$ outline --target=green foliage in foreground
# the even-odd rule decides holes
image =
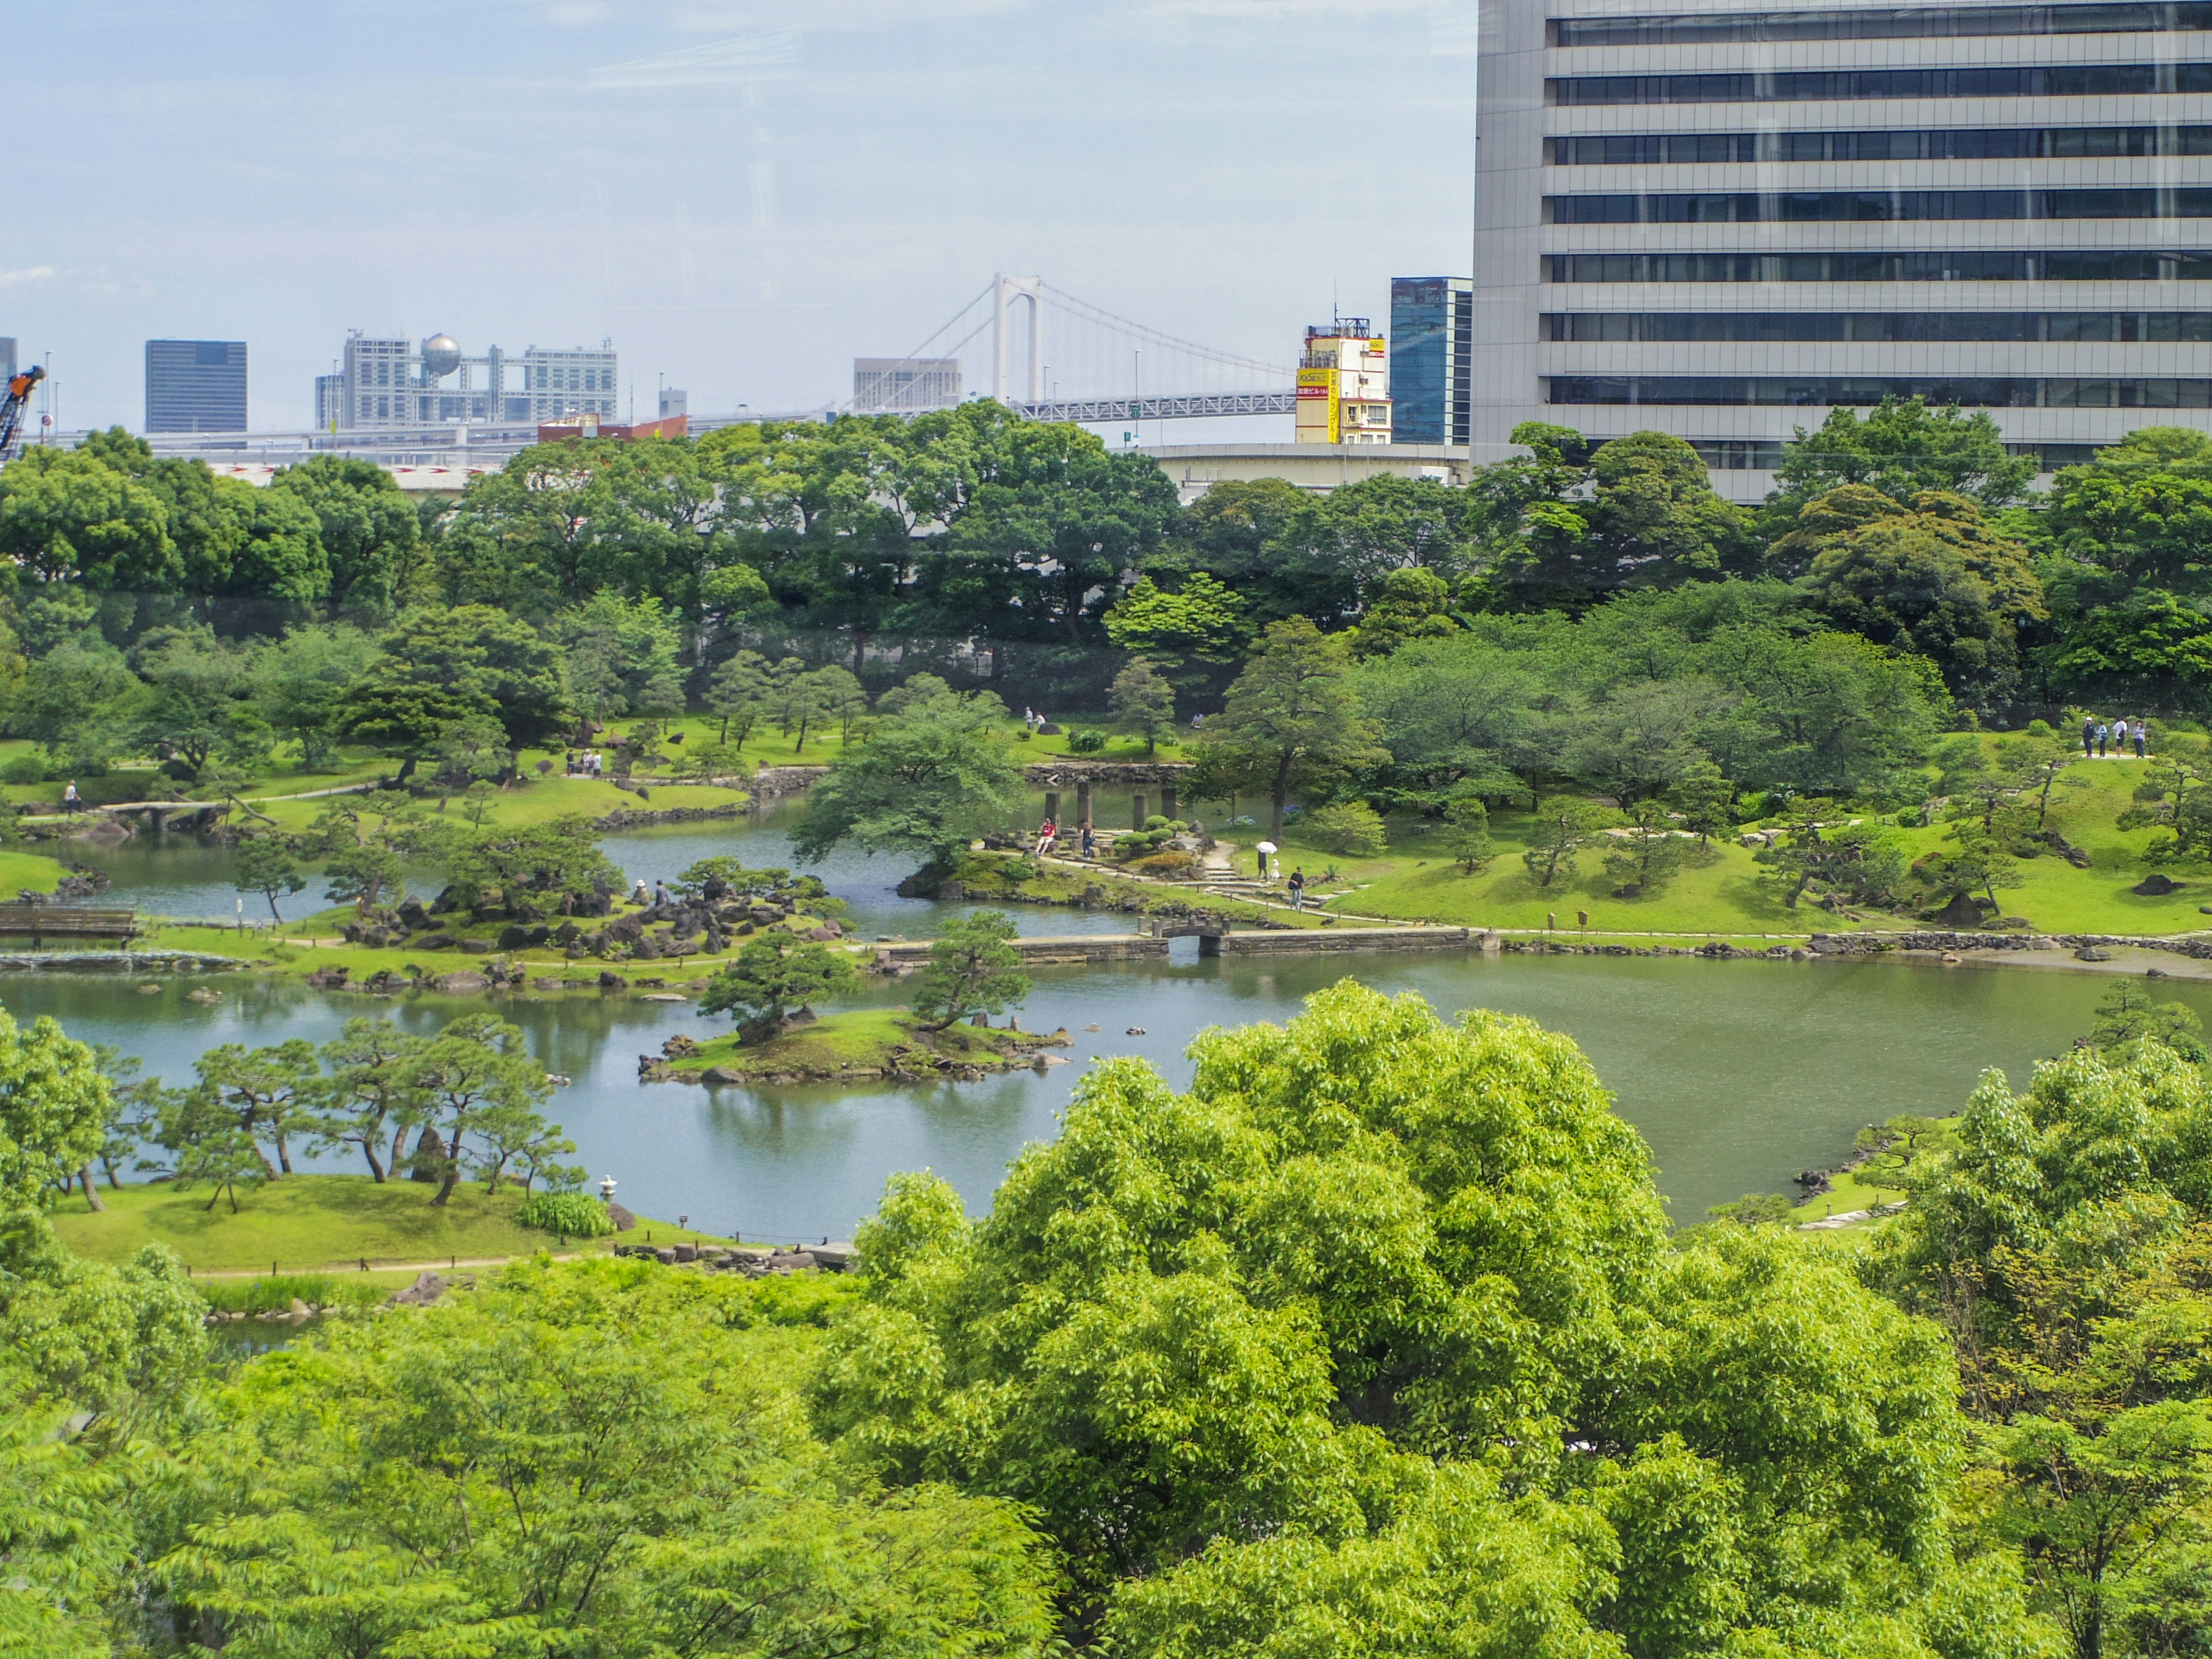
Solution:
[[[980,1224],[940,1181],[902,1176],[860,1237],[868,1303],[836,1332],[811,1395],[821,1431],[884,1480],[902,1485],[943,1479],[1026,1504],[1066,1558],[1076,1626],[1130,1654],[1272,1655],[1331,1631],[1353,1651],[1488,1654],[2027,1653],[2037,1649],[2008,1556],[1976,1557],[1949,1512],[1962,1452],[1953,1362],[1942,1334],[1858,1285],[1844,1267],[1769,1230],[1738,1229],[1671,1253],[1647,1154],[1571,1043],[1522,1021],[1479,1014],[1449,1026],[1414,997],[1389,1000],[1346,982],[1289,1024],[1202,1036],[1191,1091],[1179,1096],[1141,1062],[1109,1062],[1083,1082],[1059,1142],[1025,1152]]]
[[[1059,1141],[1025,1151],[982,1219],[932,1176],[897,1176],[860,1235],[858,1279],[709,1277],[641,1261],[516,1264],[447,1306],[379,1313],[221,1371],[207,1364],[198,1297],[159,1249],[119,1268],[70,1259],[30,1214],[0,1232],[0,1506],[10,1571],[0,1585],[0,1654],[760,1656],[1043,1659],[1073,1647],[1125,1659],[2150,1659],[2206,1650],[2212,1617],[2212,1085],[2153,1034],[2108,1034],[2042,1067],[2022,1095],[1991,1073],[1957,1120],[1891,1119],[1868,1146],[1910,1206],[1858,1253],[1750,1221],[1668,1236],[1646,1152],[1572,1043],[1524,1021],[1474,1013],[1455,1024],[1345,981],[1288,1023],[1201,1036],[1188,1093],[1135,1060],[1102,1065],[1080,1085]]]

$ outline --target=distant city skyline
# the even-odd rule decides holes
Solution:
[[[31,5],[10,15],[10,58],[40,69],[26,116],[37,132],[0,179],[0,328],[27,361],[52,361],[63,426],[140,424],[145,339],[246,339],[253,355],[249,425],[304,429],[347,330],[404,339],[616,341],[622,355],[621,415],[653,416],[659,382],[685,386],[692,411],[809,408],[849,396],[853,359],[908,354],[997,270],[1036,272],[1128,317],[1267,361],[1330,304],[1384,316],[1394,275],[1466,269],[1472,165],[1474,4],[1463,0],[1143,0],[1109,13],[1022,0],[825,0],[803,15],[753,0],[671,0],[617,7],[586,1],[228,0],[217,12],[98,0]],[[1351,126],[1309,120],[1350,75],[1391,85]]]

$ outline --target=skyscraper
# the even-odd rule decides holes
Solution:
[[[145,430],[149,433],[242,433],[247,426],[247,348],[245,342],[159,339],[145,342]]]
[[[856,413],[907,412],[950,407],[962,401],[961,360],[926,358],[906,359],[854,358],[853,410]]]
[[[1402,277],[1392,281],[1389,356],[1394,410],[1394,437],[1395,442],[1437,445],[1467,443],[1470,420],[1473,283],[1468,278]]]
[[[1538,418],[1600,440],[1644,428],[1676,433],[1698,447],[1726,494],[1756,499],[1792,429],[1893,395],[1990,408],[2013,447],[2063,464],[2146,423],[2212,427],[2212,6],[2191,0],[1745,10],[1720,0],[1655,0],[1644,10],[1566,0],[1561,4],[1486,9],[1480,48],[1474,438],[1477,459],[1501,458],[1515,423]]]

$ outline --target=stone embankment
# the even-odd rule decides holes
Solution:
[[[1068,936],[1023,936],[1007,941],[1028,965],[1037,965],[1162,958],[1169,955],[1168,939],[1138,934],[1097,934]],[[875,967],[878,972],[894,972],[928,962],[933,941],[879,941],[875,947]]]
[[[151,950],[148,951],[74,951],[0,954],[0,972],[58,971],[128,973],[167,972],[176,973],[222,971],[248,967],[248,961],[229,956],[177,951]]]
[[[1927,930],[1905,932],[1814,933],[1808,943],[1812,955],[1868,955],[1904,951],[1942,952],[2050,951],[2069,950],[2080,954],[2117,947],[2155,950],[2197,959],[2212,959],[2212,934],[2171,937],[2086,933],[2050,934]]]
[[[620,808],[593,819],[592,828],[600,833],[613,833],[637,829],[736,818],[746,811],[746,803],[728,803],[710,806],[688,806],[663,809]]]

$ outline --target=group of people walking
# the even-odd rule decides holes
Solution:
[[[2108,743],[2112,757],[2124,757],[2131,743],[2135,757],[2141,759],[2147,757],[2148,732],[2142,717],[2122,718],[2109,724],[2097,716],[2086,716],[2081,735],[2086,757],[2106,757]]]

